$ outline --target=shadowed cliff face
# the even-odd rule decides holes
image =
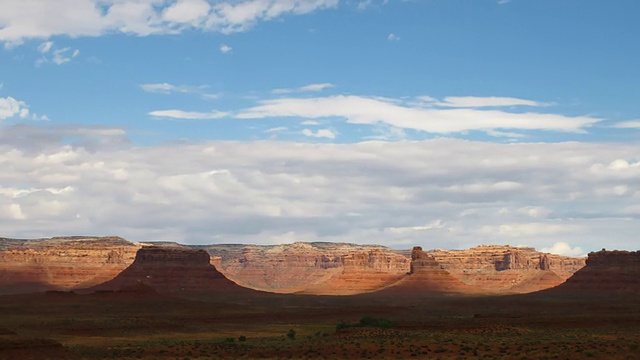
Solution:
[[[586,292],[603,294],[620,293],[622,294],[629,293],[640,295],[640,251],[631,252],[627,251],[603,251],[589,253],[586,262],[586,266],[577,272],[563,284],[552,290],[557,291]]]
[[[49,290],[69,290],[93,286],[114,278],[132,262],[138,249],[142,245],[130,242],[118,237],[59,237],[50,239],[30,240],[0,239],[0,277],[0,294],[13,293],[20,293]]]
[[[410,272],[397,283],[381,290],[381,293],[392,294],[397,293],[406,296],[414,295],[418,296],[431,293],[472,293],[473,289],[464,284],[454,277],[446,270],[442,266],[430,253],[423,251],[421,247],[414,247],[411,254]]]
[[[92,290],[119,290],[129,288],[138,284],[143,284],[152,288],[161,293],[186,292],[234,292],[246,290],[229,280],[211,265],[208,253],[203,250],[196,250],[187,248],[146,246],[138,250],[134,262],[114,279],[92,288]]]

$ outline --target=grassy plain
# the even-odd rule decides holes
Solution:
[[[640,298],[636,296],[537,294],[497,297],[378,295],[374,294],[340,297],[257,294],[251,297],[216,294],[181,297],[152,294],[112,293],[80,295],[65,293],[0,296],[0,359],[301,359],[615,359],[640,359]],[[368,316],[389,320],[386,327],[336,326],[341,323],[354,324]]]

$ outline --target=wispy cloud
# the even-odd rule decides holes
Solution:
[[[77,57],[81,52],[77,49],[72,49],[69,47],[60,48],[56,48],[54,42],[50,41],[40,43],[37,48],[38,52],[42,55],[36,62],[36,66],[40,66],[48,62],[52,62],[57,65],[61,65],[69,62],[73,59]]]
[[[391,33],[387,36],[387,40],[392,41],[398,41],[402,39],[397,35],[393,33]]]
[[[296,88],[281,88],[272,90],[272,94],[284,94],[304,92],[318,92],[327,89],[335,87],[335,85],[328,83],[318,83],[314,84],[310,84]]]
[[[209,87],[205,85],[199,86],[179,85],[175,85],[167,83],[149,83],[140,85],[143,90],[147,92],[168,94],[173,93],[201,93]]]
[[[308,98],[285,98],[260,101],[259,105],[240,111],[236,117],[247,119],[282,117],[298,117],[310,119],[331,118],[343,118],[353,124],[373,124],[383,123],[396,128],[411,129],[440,134],[449,134],[475,130],[487,132],[509,129],[522,131],[537,130],[584,133],[586,128],[602,120],[587,116],[567,116],[558,114],[531,112],[523,113],[492,109],[488,110],[473,108],[487,106],[504,106],[535,102],[518,99],[504,98],[449,98],[443,107],[424,107],[422,103],[412,103],[396,99],[348,95]],[[447,108],[458,105],[463,108]]]
[[[177,93],[186,94],[195,94],[200,95],[203,99],[212,100],[218,99],[221,94],[207,93],[209,86],[205,85],[194,86],[190,85],[176,85],[168,83],[149,83],[147,84],[141,84],[140,87],[143,90],[150,93],[171,94]]]
[[[149,115],[156,117],[172,118],[177,119],[199,120],[214,119],[218,119],[226,117],[229,115],[227,112],[216,111],[206,112],[197,112],[178,110],[173,109],[171,110],[160,110],[149,112]]]
[[[640,129],[640,120],[627,120],[629,121],[625,121],[619,122],[611,126],[611,127],[615,128],[628,129]]]
[[[496,107],[519,106],[526,106],[537,107],[550,106],[550,103],[546,103],[523,99],[508,97],[479,97],[468,96],[464,97],[445,97],[443,101],[435,101],[435,104],[439,106],[454,107],[467,107],[471,108],[476,107]],[[423,97],[422,99],[428,102],[434,102],[435,99],[428,97]]]

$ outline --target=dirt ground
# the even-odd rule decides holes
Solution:
[[[640,359],[640,297],[602,294],[537,294],[497,297],[467,297],[447,295],[364,295],[339,297],[259,294],[248,298],[222,294],[179,295],[105,293],[94,294],[53,293],[0,297],[0,359],[322,359]],[[356,324],[366,316],[388,320],[392,325],[381,327],[337,326],[341,324]]]

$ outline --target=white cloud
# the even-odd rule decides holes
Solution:
[[[302,134],[308,137],[322,138],[326,138],[333,139],[336,137],[336,132],[333,131],[329,129],[319,129],[315,132],[309,129],[303,129]]]
[[[56,48],[53,41],[47,41],[40,44],[36,49],[43,55],[36,62],[36,66],[39,66],[50,61],[58,65],[61,65],[70,62],[72,59],[77,57],[81,52],[77,49],[73,50],[69,47],[61,48]]]
[[[224,0],[213,3],[203,0],[141,0],[131,1],[109,0],[62,0],[58,1],[44,0],[3,0],[0,4],[0,41],[9,47],[18,45],[29,39],[47,39],[61,34],[72,37],[97,36],[113,33],[132,34],[142,36],[157,34],[176,34],[188,29],[194,29],[227,33],[246,31],[259,22],[272,20],[285,15],[300,15],[323,9],[335,8],[340,0]]]
[[[560,143],[504,144],[446,139],[392,142],[372,141],[346,144],[302,143],[271,141],[238,141],[171,144],[143,147],[131,146],[122,129],[15,125],[0,127],[0,162],[3,170],[0,188],[0,224],[6,237],[35,237],[83,233],[120,235],[133,240],[161,239],[192,243],[275,243],[288,239],[314,241],[340,241],[394,245],[405,249],[417,244],[426,248],[462,248],[482,244],[526,244],[540,248],[563,242],[587,251],[603,248],[636,249],[640,210],[640,171],[632,166],[640,156],[637,144],[587,143],[572,142]],[[601,189],[624,189],[625,196],[605,195]],[[14,220],[22,214],[29,222]]]
[[[273,127],[275,128],[270,128],[264,131],[264,132],[268,133],[272,133],[286,131],[289,129],[286,127]]]
[[[572,117],[547,113],[515,113],[499,110],[481,110],[470,108],[462,108],[456,109],[423,107],[406,104],[399,100],[384,98],[339,95],[327,97],[305,98],[284,98],[261,101],[259,105],[240,112],[236,117],[248,119],[279,117],[299,117],[313,119],[337,117],[346,118],[349,123],[370,125],[382,123],[398,128],[419,130],[431,133],[448,134],[476,130],[485,132],[500,129],[538,130],[584,133],[586,128],[602,120],[586,116]]]
[[[12,97],[8,97],[4,98],[0,98],[0,121],[8,119],[13,117],[26,118],[29,116],[29,112],[27,104]]]
[[[640,129],[640,120],[631,120],[627,121],[619,122],[611,126],[611,127],[615,128],[628,129]]]
[[[149,83],[140,85],[140,86],[144,91],[154,93],[162,93],[166,94],[175,93],[196,93],[200,94],[207,89],[207,86],[197,86],[179,85],[175,85],[167,83]]]
[[[40,53],[44,54],[49,52],[51,49],[53,45],[53,42],[51,41],[47,41],[40,44],[37,49]]]
[[[218,119],[226,117],[229,115],[228,113],[219,111],[203,112],[195,112],[179,110],[171,109],[173,110],[160,110],[149,112],[149,115],[156,117],[160,117],[182,119],[196,120],[201,119]]]
[[[443,102],[438,102],[436,105],[450,107],[468,107],[472,108],[477,107],[496,107],[519,106],[529,106],[538,107],[551,105],[549,104],[530,100],[507,97],[476,97],[469,96],[465,97],[445,97]],[[424,99],[434,100],[433,98],[425,97]]]
[[[401,40],[401,38],[395,34],[393,33],[391,33],[387,36],[387,40],[392,41],[397,41]]]
[[[71,48],[68,47],[60,49],[57,49],[53,51],[53,56],[51,60],[53,62],[58,65],[59,65],[70,62],[71,60],[79,55],[79,50],[74,50],[70,55]]]
[[[203,22],[208,16],[211,9],[210,5],[207,1],[201,0],[179,0],[164,9],[162,16],[163,20],[173,23],[189,24],[193,26],[196,26]]]
[[[231,52],[232,50],[233,49],[229,46],[225,44],[221,44],[220,48],[219,48],[221,53],[226,54]]]
[[[321,125],[321,123],[317,121],[311,120],[305,120],[300,123],[300,125],[309,126],[317,126]]]
[[[335,87],[335,85],[328,83],[318,83],[314,84],[310,84],[296,88],[283,88],[271,90],[273,94],[285,94],[303,92],[317,92],[322,91],[326,89]]]
[[[579,247],[571,247],[568,243],[564,242],[556,242],[553,246],[540,249],[543,252],[561,255],[568,256],[585,256],[585,252]]]

